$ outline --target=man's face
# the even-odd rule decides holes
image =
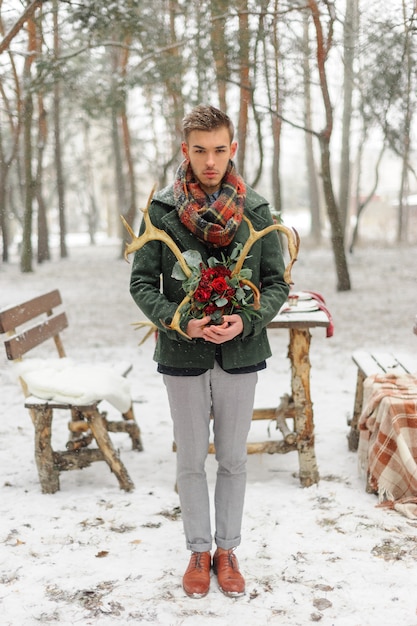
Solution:
[[[189,159],[193,172],[201,187],[207,194],[211,194],[220,189],[222,180],[225,174],[230,159],[233,159],[237,149],[237,142],[230,142],[229,132],[225,126],[211,131],[201,131],[195,130],[190,133],[187,143],[182,142],[182,150],[184,157]]]

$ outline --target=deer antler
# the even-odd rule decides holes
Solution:
[[[145,335],[141,340],[138,345],[140,346],[145,343],[148,338],[157,331],[157,326],[150,321],[138,321],[140,322],[135,322],[131,325],[135,326],[135,330],[141,330],[142,328],[146,328],[148,329]]]
[[[250,234],[243,247],[236,264],[232,272],[232,276],[235,276],[239,274],[243,266],[243,264],[253,244],[259,239],[273,231],[278,230],[285,233],[287,237],[290,257],[290,261],[285,270],[284,275],[284,279],[287,284],[293,284],[291,277],[291,270],[293,265],[297,259],[299,247],[300,239],[297,231],[293,228],[285,226],[282,224],[273,224],[260,231],[255,231],[251,222],[246,216],[242,216],[248,225]]]
[[[125,252],[124,255],[126,260],[128,260],[128,255],[142,248],[147,243],[152,240],[158,240],[165,243],[172,251],[179,262],[183,271],[187,278],[191,276],[191,271],[184,258],[180,249],[168,234],[164,231],[154,226],[151,221],[149,215],[149,209],[156,187],[156,183],[152,189],[148,199],[146,207],[142,211],[144,215],[145,226],[145,230],[141,236],[137,237],[122,215],[121,219],[126,229],[131,236],[132,240],[129,244],[126,244]]]
[[[256,241],[274,230],[279,230],[285,233],[287,237],[290,256],[290,261],[285,270],[284,275],[284,279],[287,284],[293,284],[291,277],[291,269],[297,258],[300,240],[298,233],[294,228],[287,227],[281,224],[273,224],[260,231],[255,231],[251,222],[246,216],[242,216],[249,228],[249,236],[244,245],[239,256],[236,264],[232,272],[232,276],[239,275],[245,260],[252,246]],[[257,311],[260,307],[260,294],[259,289],[250,281],[244,278],[241,282],[249,286],[252,290],[254,299],[253,308]]]

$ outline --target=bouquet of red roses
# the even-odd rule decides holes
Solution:
[[[183,313],[199,318],[209,315],[213,323],[222,323],[223,314],[242,313],[248,317],[260,315],[253,309],[253,292],[250,286],[243,281],[250,281],[252,270],[243,267],[238,275],[231,275],[242,246],[237,244],[230,257],[225,257],[222,253],[221,260],[211,256],[205,265],[199,252],[194,250],[188,250],[182,254],[191,271],[191,275],[187,279],[178,261],[173,268],[172,277],[182,281],[182,287],[187,294],[192,294],[189,303],[183,308]]]

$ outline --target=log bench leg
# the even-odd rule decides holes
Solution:
[[[130,491],[134,489],[134,485],[124,465],[120,459],[114,448],[108,433],[105,420],[97,408],[87,410],[83,413],[90,425],[91,430],[99,448],[111,470],[116,476],[119,482],[120,488],[126,491]]]
[[[140,429],[136,421],[134,416],[133,407],[129,407],[131,408],[127,412],[123,414],[123,418],[125,421],[125,427],[131,439],[132,443],[132,450],[143,451],[143,447],[141,437]]]
[[[108,432],[117,433],[127,433],[130,437],[132,444],[132,450],[135,450],[139,452],[143,451],[143,447],[142,443],[140,430],[134,416],[133,407],[131,407],[126,413],[122,414],[123,420],[111,421],[105,421]]]
[[[118,433],[122,432],[129,434],[132,444],[132,449],[140,452],[143,451],[143,447],[140,429],[136,421],[132,405],[127,412],[122,414],[123,420],[111,421],[105,420],[106,427],[109,432]],[[70,442],[66,445],[71,448],[72,440],[77,439],[80,433],[88,431],[90,427],[84,418],[84,412],[75,407],[71,407],[71,412],[72,420],[69,424],[69,429],[71,433]],[[106,414],[101,413],[104,419],[105,415]]]
[[[42,493],[52,494],[60,489],[59,476],[59,471],[54,462],[53,450],[51,443],[51,437],[53,410],[41,405],[39,408],[31,408],[30,412],[35,431],[35,460],[37,467]]]
[[[357,380],[354,404],[353,415],[352,419],[350,422],[350,431],[348,435],[348,447],[349,451],[357,451],[359,443],[359,439],[358,422],[362,411],[363,399],[363,389],[364,385],[365,375],[360,369],[358,369],[357,376]]]
[[[300,482],[303,487],[308,487],[319,482],[319,476],[314,447],[314,431],[313,410],[310,392],[310,366],[309,355],[311,335],[308,329],[296,328],[290,328],[289,358],[291,363],[291,377],[292,395],[294,403],[295,419],[295,430],[297,437],[297,447],[299,459],[299,472]]]

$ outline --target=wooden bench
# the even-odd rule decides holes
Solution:
[[[125,432],[130,436],[133,449],[139,451],[143,450],[139,428],[136,422],[132,406],[122,415],[122,419],[112,421],[106,420],[106,413],[99,410],[99,405],[103,398],[98,398],[84,406],[80,406],[67,402],[40,399],[31,395],[24,380],[19,378],[25,397],[25,407],[29,409],[35,431],[35,457],[42,493],[54,493],[59,490],[59,475],[61,471],[84,468],[96,461],[105,461],[116,476],[122,489],[129,491],[133,489],[134,485],[109,436],[108,432]],[[18,363],[26,354],[47,341],[53,339],[59,358],[67,357],[59,333],[69,326],[65,312],[57,310],[63,304],[59,290],[54,290],[17,305],[0,310],[0,334],[7,334],[4,342],[7,358]],[[55,451],[51,444],[53,411],[62,409],[70,412],[71,419],[69,425],[70,434],[65,451]],[[129,366],[119,374],[125,375],[132,368]],[[95,441],[97,448],[88,445]]]
[[[362,411],[363,403],[363,387],[364,381],[368,376],[376,374],[384,374],[390,371],[394,371],[400,374],[413,373],[417,372],[417,364],[412,362],[412,360],[404,356],[397,356],[392,353],[375,351],[371,352],[361,351],[355,351],[352,356],[353,361],[358,366],[356,388],[353,413],[352,419],[347,422],[350,427],[350,431],[348,435],[348,444],[349,450],[354,451],[358,449],[359,438],[358,423]]]

